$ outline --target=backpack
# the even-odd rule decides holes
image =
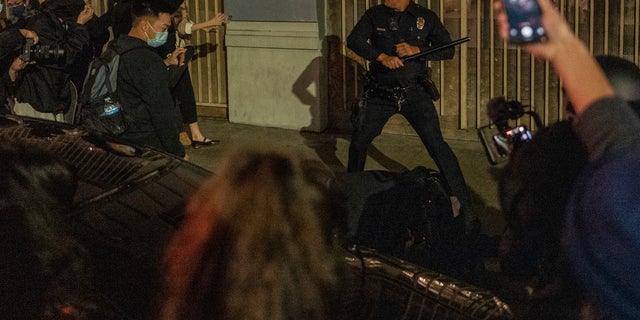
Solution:
[[[92,61],[86,76],[84,80],[79,99],[79,109],[77,113],[78,124],[89,131],[96,133],[117,136],[125,132],[127,128],[126,127],[122,106],[117,95],[117,82],[119,62],[121,55],[129,51],[138,48],[133,48],[126,50],[122,50],[112,41],[103,53]]]

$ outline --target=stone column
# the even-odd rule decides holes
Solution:
[[[229,122],[318,132],[323,131],[327,126],[326,60],[323,56],[322,43],[318,22],[280,22],[232,21],[226,28]]]

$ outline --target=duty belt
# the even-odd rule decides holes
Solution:
[[[393,101],[396,101],[397,105],[398,111],[401,111],[402,105],[406,100],[405,93],[410,89],[418,87],[421,84],[417,83],[406,86],[399,86],[393,87],[381,86],[375,83],[370,83],[366,92],[370,95]]]

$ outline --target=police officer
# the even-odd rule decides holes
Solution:
[[[366,11],[352,31],[347,40],[347,46],[357,54],[371,62],[368,81],[365,87],[364,103],[359,109],[354,124],[354,130],[349,150],[348,172],[352,172],[364,170],[367,151],[374,138],[380,134],[382,129],[390,117],[396,113],[401,113],[415,130],[446,180],[454,196],[460,203],[463,210],[467,231],[477,231],[478,223],[472,207],[472,201],[456,157],[442,136],[438,116],[432,99],[438,99],[437,90],[424,84],[430,82],[426,60],[441,60],[453,58],[454,48],[448,48],[420,58],[411,59],[403,62],[401,58],[416,54],[431,48],[451,42],[450,35],[435,13],[409,0],[384,0],[384,4],[375,6]]]

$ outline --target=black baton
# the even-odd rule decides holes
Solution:
[[[431,54],[438,51],[446,49],[450,47],[464,43],[470,41],[470,37],[465,37],[437,47],[431,48],[425,51],[412,55],[401,58],[401,60],[403,63],[413,59],[416,58],[426,55]]]

